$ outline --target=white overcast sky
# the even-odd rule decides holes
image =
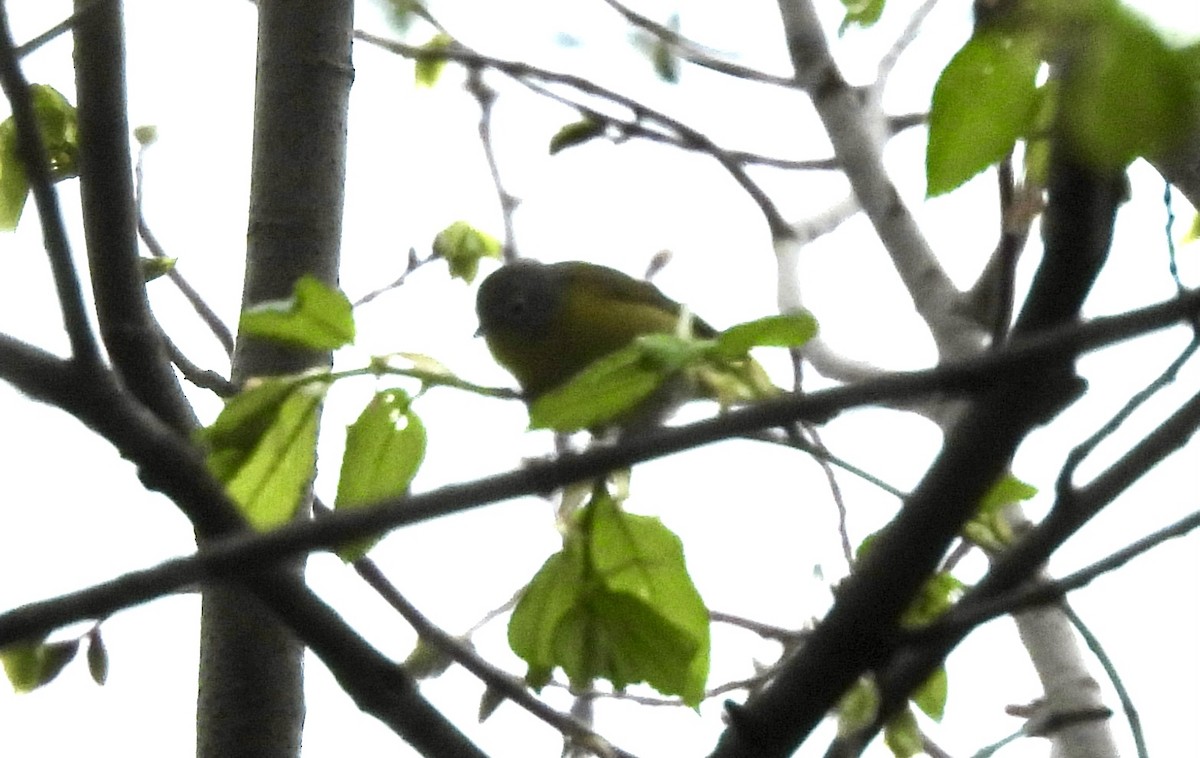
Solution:
[[[597,144],[549,158],[545,142],[573,114],[502,85],[495,129],[507,188],[524,201],[516,219],[521,253],[545,260],[585,258],[637,272],[663,247],[676,255],[656,282],[720,327],[773,310],[776,273],[768,234],[755,208],[711,162],[643,143]],[[230,323],[236,319],[245,236],[254,58],[254,8],[243,0],[165,3],[127,2],[131,125],[157,124],[161,139],[146,157],[147,218],[179,267]],[[795,627],[822,613],[829,600],[826,578],[843,572],[829,496],[818,468],[795,455],[736,441],[646,465],[636,472],[630,509],[659,516],[683,537],[698,585],[712,608]],[[84,586],[192,550],[189,525],[170,503],[141,489],[131,467],[66,415],[28,402],[0,384],[6,504],[0,535],[0,610]],[[352,105],[342,287],[354,298],[395,277],[410,245],[424,251],[437,231],[460,217],[501,235],[495,195],[475,137],[477,109],[452,70],[434,90],[415,90],[409,64],[358,43]],[[435,4],[434,10],[467,43],[500,57],[528,58],[548,67],[585,73],[680,115],[724,144],[794,157],[825,157],[829,148],[799,95],[732,83],[689,66],[675,88],[653,80],[620,19],[600,2],[523,2]],[[113,660],[109,685],[98,689],[79,662],[43,691],[16,697],[0,686],[0,725],[5,752],[28,757],[106,753],[167,757],[193,752],[198,600],[185,595],[119,614],[103,626]],[[1194,745],[1194,718],[1200,707],[1196,537],[1167,545],[1073,597],[1076,608],[1100,636],[1132,690],[1154,755],[1178,755]],[[415,603],[446,629],[459,633],[510,596],[557,546],[549,504],[526,498],[389,535],[373,555]],[[860,217],[807,251],[802,288],[832,345],[855,357],[895,369],[929,365],[933,349],[878,244]],[[509,383],[474,338],[473,291],[430,265],[404,288],[359,310],[359,344],[338,357],[339,365],[358,366],[368,355],[404,350],[432,354],[469,379]],[[967,755],[1019,726],[1001,710],[1040,694],[1007,620],[981,628],[951,659],[951,701],[945,724],[931,732],[953,755]],[[524,433],[523,409],[438,391],[418,405],[430,428],[430,448],[418,490],[504,470],[550,449],[546,437]],[[1014,473],[1049,492],[1064,453],[1167,364],[1189,335],[1180,329],[1082,361],[1095,393],[1034,434],[1017,457]],[[922,133],[913,129],[890,145],[888,165],[952,275],[966,285],[994,243],[990,176],[935,202],[923,202]],[[1114,256],[1086,308],[1089,315],[1117,312],[1171,296],[1162,233],[1161,181],[1143,164],[1132,170],[1134,199],[1123,209]],[[1197,508],[1195,443],[1158,469],[1062,550],[1050,567],[1057,575],[1073,570]],[[894,413],[862,410],[839,418],[824,431],[829,447],[901,488],[913,486],[940,443],[931,424]],[[5,275],[0,278],[0,330],[53,350],[66,349],[32,209],[18,232],[3,239]],[[773,2],[638,4],[657,19],[681,9],[685,33],[750,65],[783,73],[788,67]],[[304,755],[408,755],[395,736],[355,709],[318,661],[309,659],[310,703]],[[720,729],[715,701],[701,712],[614,705],[600,709],[599,731],[642,756],[703,755]],[[480,684],[456,669],[423,689],[495,757],[557,756],[558,734],[509,704],[481,727],[473,722]],[[895,113],[923,110],[938,70],[970,32],[967,4],[945,1],[928,22],[937,34],[915,46],[895,73],[887,104]],[[317,555],[310,564],[313,585],[384,651],[400,659],[413,645],[412,632],[333,558]],[[790,219],[818,213],[845,191],[836,177],[758,174]],[[893,0],[884,25],[838,42],[850,79],[864,84],[913,3]],[[163,322],[194,359],[221,367],[221,353],[163,281],[150,285]],[[718,626],[712,684],[751,673],[751,658],[770,661],[775,648]],[[843,476],[855,542],[887,521],[896,503]],[[342,430],[376,385],[366,380],[331,397],[321,462],[336,461]],[[73,95],[69,40],[61,38],[25,61],[27,76]],[[68,15],[70,2],[8,2],[19,41]],[[1137,2],[1182,33],[1200,34],[1194,2]],[[1134,426],[1142,432],[1200,384],[1194,366]],[[500,621],[477,639],[485,655],[516,672]],[[1001,756],[1044,756],[1046,746],[1033,739],[1006,748]],[[362,2],[358,26],[386,34],[376,9]],[[1184,249],[1180,259],[1186,282],[1200,279],[1194,249]],[[73,226],[78,204],[74,182],[59,191]],[[196,392],[199,411],[211,419],[219,404]],[[332,500],[335,466],[316,485]],[[1128,729],[1119,716],[1112,726],[1128,748]],[[821,755],[825,744],[817,738],[800,755]],[[1043,513],[1050,500],[1039,496],[1030,511]],[[839,4],[818,0],[830,20]]]

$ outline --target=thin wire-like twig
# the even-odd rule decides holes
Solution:
[[[576,718],[552,708],[532,694],[520,679],[491,664],[477,654],[465,643],[434,624],[392,584],[374,562],[367,558],[360,558],[354,562],[354,569],[368,584],[412,626],[420,638],[469,671],[492,689],[520,706],[561,733],[585,744],[602,745],[608,755],[634,758],[631,754],[614,746]]]
[[[620,128],[632,128],[638,121],[652,121],[675,133],[684,145],[708,154],[721,165],[750,196],[763,213],[773,236],[788,236],[790,228],[764,190],[747,175],[741,162],[733,158],[708,137],[691,127],[630,97],[596,84],[585,77],[546,70],[524,62],[504,60],[483,55],[458,45],[432,50],[415,47],[357,30],[355,38],[407,58],[452,60],[464,65],[491,68],[508,76],[529,89],[565,103],[585,115]],[[617,119],[554,93],[537,82],[562,85],[598,98],[628,110],[636,116],[630,121]]]
[[[513,214],[519,203],[518,199],[506,190],[496,158],[492,133],[493,108],[496,98],[496,92],[484,82],[481,68],[473,67],[468,70],[466,88],[476,100],[480,109],[478,132],[486,160],[499,202],[505,231],[504,252],[506,260],[513,261],[517,252]]]
[[[176,287],[195,311],[201,320],[222,346],[227,355],[232,356],[234,348],[234,338],[231,331],[199,293],[173,265],[165,274]],[[169,257],[163,247],[150,228],[144,213],[144,156],[148,145],[143,144],[139,148],[135,165],[135,200],[138,234],[153,256],[161,258]]]
[[[1163,388],[1174,381],[1182,367],[1200,348],[1200,331],[1193,333],[1193,338],[1185,348],[1159,376],[1143,389],[1132,396],[1126,404],[1093,434],[1070,451],[1060,472],[1056,485],[1056,490],[1060,499],[1069,503],[1074,475],[1080,465],[1102,441],[1110,436],[1140,407]]]
[[[1131,730],[1137,752],[1139,758],[1149,758],[1139,714],[1131,696],[1113,662],[1104,649],[1100,640],[1065,599],[1059,606],[1103,668],[1115,690]]]
[[[18,59],[24,57],[70,30],[84,17],[103,3],[112,2],[116,0],[91,0],[87,4],[80,7],[69,17],[14,49],[15,54]]]
[[[791,89],[796,88],[797,84],[794,77],[772,74],[723,60],[714,55],[712,48],[692,40],[615,0],[602,0],[631,24],[675,47],[681,57],[696,65],[740,79],[774,85]]]

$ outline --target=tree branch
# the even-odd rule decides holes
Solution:
[[[56,193],[53,187],[44,144],[31,101],[29,86],[17,61],[6,8],[0,5],[0,84],[11,105],[18,138],[18,154],[30,185],[41,222],[44,242],[53,274],[60,306],[74,359],[87,370],[102,371],[102,362],[99,347],[91,328],[80,281],[71,256],[71,252]]]
[[[175,429],[185,434],[198,424],[172,369],[156,323],[150,311],[138,251],[125,87],[122,3],[115,1],[98,6],[76,21],[74,30],[80,149],[80,185],[84,227],[92,285],[100,331],[115,371],[130,392]],[[77,0],[77,10],[81,11],[91,4]]]

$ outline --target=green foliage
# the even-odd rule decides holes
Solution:
[[[1197,115],[1197,94],[1186,52],[1172,48],[1144,21],[1122,6],[1104,4],[1096,14],[1085,43],[1072,47],[1071,74],[1062,81],[1061,120],[1075,147],[1090,161],[1100,168],[1121,169],[1138,157],[1153,157],[1174,146],[1191,128]]]
[[[551,138],[549,145],[549,154],[554,155],[567,148],[577,146],[601,136],[605,133],[605,124],[587,117],[582,119],[565,125]]]
[[[680,59],[675,46],[672,42],[662,37],[656,37],[651,50],[651,58],[655,73],[662,81],[673,84],[678,82],[680,70]],[[669,30],[677,34],[680,30],[680,17],[678,13],[672,13],[666,25]]]
[[[41,640],[14,644],[0,650],[0,661],[11,684],[16,692],[21,693],[29,692],[51,682],[74,657],[78,650],[80,642],[76,639],[50,643]]]
[[[453,662],[452,658],[444,652],[443,648],[429,642],[424,638],[419,638],[413,650],[405,660],[403,665],[406,671],[415,679],[423,679],[436,678],[446,671]]]
[[[439,33],[421,47],[422,51],[430,53],[417,59],[414,74],[416,84],[420,87],[431,87],[436,84],[446,64],[446,58],[437,54],[448,50],[453,44],[453,39],[444,33]]]
[[[618,417],[648,398],[679,366],[671,366],[669,356],[685,354],[687,341],[668,335],[655,335],[666,338],[645,343],[643,337],[624,348],[598,360],[565,384],[541,395],[530,406],[530,429],[546,428],[562,432],[570,432],[597,427]],[[671,340],[678,342],[676,351],[667,350],[664,343]]]
[[[1035,180],[1044,173],[1046,136],[1062,136],[1074,155],[1105,171],[1120,171],[1137,157],[1155,157],[1177,144],[1194,122],[1200,107],[1195,49],[1174,49],[1146,22],[1117,2],[1097,0],[1090,2],[1020,2],[1003,4],[978,25],[975,35],[956,54],[941,75],[933,94],[926,165],[929,196],[949,192],[1008,153],[1020,137],[1028,141],[1027,169]],[[1041,65],[1049,63],[1052,80],[1039,89],[1035,84]]]
[[[1192,220],[1187,231],[1181,240],[1183,244],[1191,244],[1200,239],[1200,211],[1192,214]]]
[[[296,281],[292,298],[285,300],[264,302],[247,309],[241,315],[239,330],[242,334],[273,340],[300,347],[321,350],[335,349],[352,343],[355,337],[355,327],[351,303],[342,292],[325,284],[313,276],[306,274]]]
[[[141,256],[139,259],[142,275],[145,283],[161,277],[174,270],[178,259],[173,257],[145,256]]]
[[[929,119],[929,136],[926,159],[927,193],[930,197],[950,191],[1002,158],[1012,150],[1018,137],[1027,132],[1037,103],[1035,78],[1041,62],[1036,46],[1028,39],[994,31],[985,31],[974,36],[957,52],[940,76],[933,93]]]
[[[723,357],[730,359],[738,359],[746,356],[753,347],[798,347],[817,335],[818,326],[814,317],[807,313],[769,316],[730,327],[718,336],[716,344],[716,352]]]
[[[887,0],[841,0],[846,9],[845,15],[839,26],[838,32],[839,36],[843,35],[851,26],[868,27],[872,26],[880,19]]]
[[[319,406],[328,387],[328,374],[271,378],[230,398],[216,420],[197,434],[206,451],[210,472],[224,484],[243,515],[254,528],[265,531],[288,522],[299,508],[313,475]]]
[[[658,519],[627,514],[609,494],[598,487],[589,503],[573,518],[561,551],[551,556],[533,578],[514,610],[508,629],[509,646],[528,664],[527,681],[536,687],[545,684],[554,668],[562,668],[573,687],[584,688],[597,679],[608,680],[617,690],[642,681],[664,694],[680,696],[687,705],[696,707],[703,698],[709,663],[709,623],[707,611],[686,570],[681,542]]]
[[[470,285],[477,275],[480,260],[484,258],[500,259],[502,255],[502,245],[496,238],[476,229],[464,221],[456,221],[437,234],[432,246],[434,254],[447,260],[451,277],[462,279]]]
[[[948,676],[944,666],[939,666],[930,676],[912,695],[910,700],[928,716],[938,723],[942,720],[948,698]]]
[[[873,723],[879,708],[879,692],[873,681],[867,677],[861,677],[841,698],[836,708],[838,731],[838,736],[844,738],[849,736]]]
[[[887,722],[884,728],[884,742],[896,758],[909,758],[924,752],[924,744],[915,716],[910,708],[906,708]]]
[[[1003,508],[1009,504],[1030,499],[1038,492],[1037,488],[1025,483],[1008,473],[1003,476],[982,498],[977,512],[964,527],[963,532],[965,537],[986,550],[999,551],[1010,545],[1013,536],[1009,525],[1003,516]]]
[[[600,359],[566,383],[540,396],[530,405],[530,427],[570,432],[602,426],[633,410],[667,382],[686,372],[691,373],[683,388],[694,395],[716,399],[724,405],[758,399],[777,392],[759,365],[748,357],[749,349],[758,346],[791,347],[803,344],[816,333],[816,321],[808,314],[769,317],[733,326],[712,340],[688,338],[665,334],[645,334],[626,347]]]
[[[86,636],[87,641],[86,658],[90,676],[99,685],[103,686],[107,679],[109,668],[109,660],[106,648],[99,631],[99,627],[95,625]]]
[[[379,391],[366,406],[356,421],[347,428],[346,444],[334,508],[343,509],[368,505],[405,494],[423,459],[426,448],[426,430],[419,417],[411,410],[411,398],[400,389]],[[338,553],[345,561],[352,561],[366,554],[376,541],[372,539],[339,549]]]
[[[964,584],[948,572],[938,572],[928,579],[901,618],[901,625],[908,627],[918,627],[931,623],[953,606],[964,590]]]
[[[29,89],[34,113],[42,138],[49,164],[51,180],[58,181],[78,175],[78,133],[76,109],[55,88],[41,84],[32,84]],[[15,229],[20,219],[30,189],[24,166],[21,158],[15,121],[10,117],[0,124],[0,230],[9,231]]]

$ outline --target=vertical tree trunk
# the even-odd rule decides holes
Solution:
[[[290,296],[295,280],[305,273],[336,285],[341,231],[348,98],[351,81],[352,0],[260,0],[252,179],[243,306]],[[197,717],[197,755],[203,758],[250,756],[257,758],[291,758],[299,754],[304,716],[302,646],[260,601],[235,587],[214,587],[204,590],[201,626],[201,649]],[[238,338],[232,374],[237,383],[254,376],[294,372],[329,363],[329,353],[299,350]],[[289,570],[303,572],[302,562]]]

